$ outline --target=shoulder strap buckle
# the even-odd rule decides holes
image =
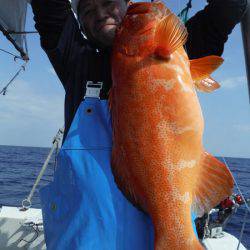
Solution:
[[[86,92],[84,98],[84,99],[87,98],[96,98],[100,99],[100,95],[103,84],[103,82],[99,82],[95,83],[92,81],[87,81],[86,88]]]

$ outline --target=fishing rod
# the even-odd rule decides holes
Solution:
[[[243,41],[244,50],[245,58],[246,70],[248,82],[249,101],[250,103],[250,1],[248,0],[247,1],[247,9],[245,14],[241,22],[242,37]]]

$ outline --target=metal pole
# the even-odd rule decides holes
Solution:
[[[8,31],[9,34],[36,34],[39,32],[35,31],[22,31],[18,32],[14,31]]]
[[[0,31],[4,32],[3,33],[9,41],[13,44],[17,51],[19,51],[20,54],[23,60],[28,61],[29,59],[29,58],[27,54],[27,53],[24,52],[23,49],[18,46],[15,41],[10,35],[8,31],[0,24]]]
[[[249,100],[250,102],[250,0],[247,0],[248,4],[246,12],[241,22],[242,36],[244,48],[245,57],[246,69],[248,82]]]

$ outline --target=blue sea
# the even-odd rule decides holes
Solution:
[[[5,146],[0,146],[0,206],[4,205],[11,206],[21,206],[22,200],[27,198],[37,176],[48,154],[49,150],[48,148],[27,147]],[[235,178],[241,190],[246,198],[250,198],[250,159],[238,158],[225,158],[225,159]],[[239,236],[245,213],[245,206],[241,206],[232,218],[227,226],[226,230],[238,238]],[[47,184],[53,180],[53,176],[55,165],[55,157],[53,157],[42,179],[38,188]],[[243,244],[250,250],[250,213],[248,216],[243,238]],[[40,204],[38,190],[36,190],[32,201],[33,207],[40,208]]]

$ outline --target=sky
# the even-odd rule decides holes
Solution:
[[[10,87],[6,96],[0,96],[0,145],[36,146],[45,147],[50,147],[53,138],[59,128],[63,126],[64,122],[63,114],[64,110],[64,90],[49,61],[40,46],[39,36],[35,34],[27,36],[30,60],[25,70]],[[199,97],[205,121],[205,128],[203,141],[205,149],[209,152],[217,156],[240,157],[250,158],[250,108],[245,67],[240,25],[237,25],[226,44],[223,56],[225,62],[212,76],[221,84],[221,88],[213,93],[200,93]],[[0,52],[0,89],[2,89],[8,81],[22,65],[22,61],[14,62],[13,57]],[[167,6],[178,14],[187,1],[167,1]],[[0,48],[15,52],[15,50],[1,33],[0,35]],[[26,30],[30,31],[34,30],[34,25],[32,12],[29,6],[28,10]],[[190,17],[205,6],[206,2],[202,1],[194,1]]]

